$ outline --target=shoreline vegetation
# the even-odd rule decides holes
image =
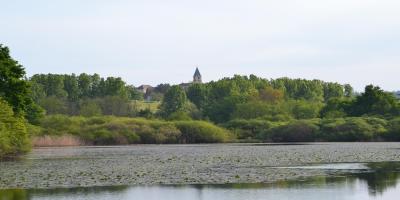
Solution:
[[[115,117],[114,116],[92,117],[73,117],[61,115],[48,116],[43,119],[40,127],[31,127],[34,139],[35,138],[34,146],[40,146],[40,144],[46,146],[57,146],[57,143],[62,146],[67,146],[75,144],[82,145],[116,145],[139,144],[176,144],[199,143],[220,143],[232,141],[233,135],[225,129],[204,121],[174,121],[152,120],[141,118]]]
[[[355,92],[351,85],[324,81],[286,78],[271,79],[261,78],[254,75],[246,76],[237,75],[206,83],[197,82],[178,85],[161,84],[145,91],[126,83],[120,77],[101,77],[97,74],[36,74],[28,78],[22,65],[12,58],[7,47],[0,44],[0,158],[18,155],[28,152],[31,146],[102,145],[135,144],[171,144],[239,142],[303,142],[382,141],[400,141],[400,102],[393,92],[384,91],[379,86],[367,85],[362,93]]]
[[[73,117],[62,115],[46,116],[42,121],[41,126],[30,126],[29,131],[32,135],[32,146],[37,147],[64,146],[101,145],[155,144],[184,144],[207,143],[240,143],[287,142],[371,142],[398,141],[398,129],[399,119],[388,120],[371,117],[358,117],[326,119],[295,120],[287,122],[273,122],[262,120],[233,120],[229,122],[218,126],[209,122],[196,120],[188,121],[169,121],[140,118],[117,117],[113,116],[93,117],[85,117],[77,116]]]

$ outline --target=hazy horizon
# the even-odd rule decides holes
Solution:
[[[206,82],[236,75],[248,75],[253,74],[265,78],[276,78],[283,77],[313,79],[352,84],[358,92],[368,84],[378,85],[389,91],[399,90],[400,58],[397,54],[400,50],[400,2],[393,0],[339,0],[333,1],[301,0],[264,1],[260,0],[240,1],[178,1],[144,0],[131,1],[123,0],[111,1],[99,0],[77,1],[79,0],[61,1],[40,0],[31,2],[18,0],[2,2],[0,43],[10,48],[12,56],[26,68],[28,76],[39,73],[60,73],[64,74],[97,73],[103,76],[120,76],[128,83],[137,86],[144,84],[156,85],[160,83],[177,84],[190,81],[197,65]]]

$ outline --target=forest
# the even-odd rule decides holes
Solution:
[[[97,74],[36,74],[27,78],[24,67],[11,57],[8,47],[0,45],[0,157],[22,154],[30,149],[32,145],[52,145],[61,138],[74,144],[85,145],[99,145],[153,143],[201,143],[224,142],[305,142],[328,141],[400,141],[400,102],[393,92],[384,91],[379,86],[367,85],[361,93],[355,92],[351,85],[312,80],[284,78],[268,79],[255,76],[236,76],[200,84],[191,84],[187,89],[178,85],[161,84],[144,94],[118,77],[101,77]],[[153,96],[153,101],[149,102],[144,100],[145,95]]]

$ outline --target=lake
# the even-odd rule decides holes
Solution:
[[[400,195],[399,177],[400,171],[399,155],[400,144],[396,143],[320,143],[320,144],[274,145],[227,144],[223,145],[146,145],[115,147],[42,148],[34,151],[21,160],[0,162],[0,199],[20,200],[29,199],[140,199],[227,199],[232,200],[241,199],[397,199]]]

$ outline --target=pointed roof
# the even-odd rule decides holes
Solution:
[[[194,74],[194,76],[201,76],[200,72],[199,71],[197,66]]]

